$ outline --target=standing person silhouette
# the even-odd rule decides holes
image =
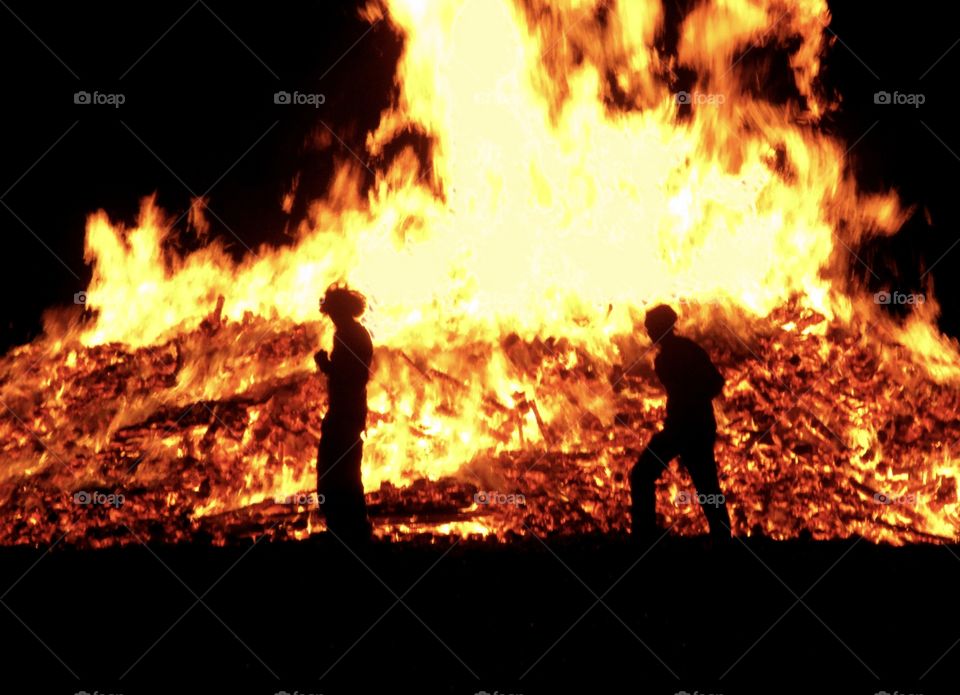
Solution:
[[[654,362],[656,375],[667,392],[666,418],[663,429],[653,436],[631,471],[632,534],[635,539],[646,539],[657,533],[655,505],[655,483],[670,461],[678,456],[692,478],[701,507],[707,519],[711,536],[720,539],[730,539],[730,522],[724,498],[720,489],[714,452],[716,429],[712,400],[722,392],[724,380],[704,350],[692,340],[676,335],[674,331],[677,315],[670,306],[660,305],[646,312],[645,328],[659,350]]]
[[[369,379],[373,348],[369,333],[356,319],[365,311],[366,302],[363,296],[343,286],[331,285],[320,302],[320,311],[330,318],[335,328],[332,353],[329,357],[324,349],[314,355],[317,368],[327,376],[329,407],[322,421],[317,466],[317,487],[328,528],[337,537],[345,541],[367,540],[372,529],[367,517],[361,473],[363,443],[361,437],[366,425],[367,407],[366,385]]]

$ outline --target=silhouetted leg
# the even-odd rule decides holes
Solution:
[[[724,497],[719,484],[716,460],[714,456],[715,433],[708,432],[695,435],[680,460],[688,470],[701,502],[701,507],[708,522],[710,535],[715,538],[731,538],[730,521]]]
[[[325,421],[322,433],[318,456],[318,493],[323,496],[322,508],[329,530],[340,539],[346,541],[364,539],[369,536],[370,528],[367,518],[361,477],[362,443],[359,432],[344,432],[343,428]]]
[[[361,468],[363,443],[358,431],[349,443],[351,447],[341,463],[345,466],[346,479],[343,489],[343,522],[344,530],[351,539],[364,540],[370,537],[371,529],[368,519],[362,482]]]
[[[657,532],[656,515],[655,484],[671,459],[679,454],[676,434],[667,428],[653,436],[630,473],[632,534],[636,539],[651,535]]]

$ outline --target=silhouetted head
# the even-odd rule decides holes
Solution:
[[[343,285],[335,284],[329,287],[320,301],[320,311],[330,317],[334,324],[344,323],[355,319],[364,313],[366,301],[363,295]]]
[[[674,326],[678,318],[676,313],[669,305],[659,305],[647,311],[645,319],[645,327],[651,339],[656,343],[673,332]]]

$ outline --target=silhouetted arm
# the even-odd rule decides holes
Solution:
[[[697,346],[701,358],[698,371],[706,394],[711,400],[719,396],[722,392],[725,383],[725,379],[713,363],[705,350]]]
[[[329,375],[331,364],[330,359],[326,351],[321,349],[314,356],[315,362],[318,369],[325,374]]]

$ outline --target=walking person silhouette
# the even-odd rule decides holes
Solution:
[[[361,474],[363,441],[361,435],[366,426],[367,408],[366,386],[369,379],[373,348],[369,333],[356,319],[365,311],[366,303],[362,295],[343,286],[331,285],[320,302],[320,311],[330,318],[335,328],[332,354],[320,349],[314,356],[317,367],[327,376],[329,406],[322,422],[317,464],[317,485],[328,529],[343,541],[362,541],[369,538],[371,531],[366,509]]]
[[[668,305],[659,305],[646,313],[645,328],[659,350],[654,362],[657,377],[667,391],[666,417],[663,429],[652,437],[630,474],[631,494],[632,535],[636,539],[648,539],[657,533],[655,505],[655,483],[670,461],[678,456],[691,477],[697,492],[697,498],[707,519],[711,537],[728,540],[731,536],[729,515],[719,484],[714,449],[716,426],[712,402],[722,391],[724,380],[704,350],[692,340],[677,335],[673,330],[678,316]]]

